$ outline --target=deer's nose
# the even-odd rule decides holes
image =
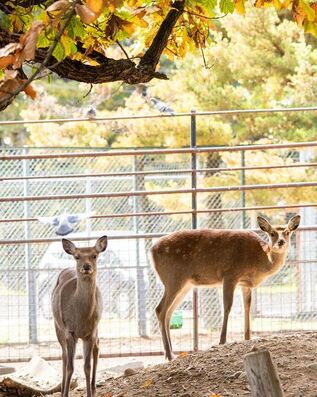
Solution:
[[[283,246],[285,243],[285,241],[283,240],[279,240],[278,243],[279,246]]]
[[[86,272],[87,271],[91,270],[91,265],[89,263],[85,263],[83,266],[83,268]]]

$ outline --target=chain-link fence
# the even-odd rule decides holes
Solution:
[[[304,329],[317,329],[316,306],[317,281],[316,190],[316,142],[308,143],[219,148],[205,147],[184,149],[90,150],[1,148],[0,209],[0,361],[26,360],[35,352],[46,358],[60,358],[60,350],[56,340],[51,314],[50,297],[60,269],[74,265],[73,259],[65,253],[52,225],[41,223],[38,217],[53,217],[65,211],[69,214],[90,213],[90,217],[80,222],[68,237],[81,245],[88,245],[103,234],[109,235],[108,249],[99,259],[98,282],[103,295],[104,311],[99,329],[102,340],[101,356],[157,354],[163,350],[154,311],[162,293],[162,287],[152,269],[148,256],[149,249],[158,236],[185,228],[257,228],[256,217],[260,213],[276,223],[285,223],[295,212],[302,215],[301,229],[294,235],[287,263],[280,272],[267,280],[254,292],[252,314],[252,331],[259,334]],[[180,351],[205,348],[218,341],[222,316],[221,289],[200,289],[193,302],[192,293],[188,294],[174,314],[171,323],[174,351]],[[229,327],[230,339],[242,338],[243,321],[242,297],[237,289]]]

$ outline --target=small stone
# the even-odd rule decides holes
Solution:
[[[124,376],[127,376],[125,377],[134,375],[138,372],[134,369],[132,368],[126,368],[124,371]]]
[[[317,371],[317,363],[316,362],[314,363],[310,364],[306,367],[315,371]]]

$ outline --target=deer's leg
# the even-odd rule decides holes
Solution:
[[[86,381],[87,397],[92,397],[92,389],[90,380],[91,376],[91,361],[93,348],[95,344],[95,338],[89,338],[84,340],[83,341],[83,345],[84,365],[84,370]]]
[[[62,397],[68,397],[71,379],[72,376],[74,371],[74,359],[77,339],[71,334],[69,333],[66,337],[66,355],[67,353],[66,362],[66,375],[64,385],[63,393]]]
[[[177,285],[179,286],[173,286],[173,290],[165,288],[164,294],[162,299],[156,309],[156,313],[159,323],[162,336],[163,344],[165,352],[165,356],[170,362],[173,358],[172,349],[171,343],[170,332],[169,328],[170,326],[170,319],[174,309],[181,299],[186,293],[190,287],[184,287]]]
[[[55,322],[55,327],[57,338],[62,348],[62,375],[61,392],[61,396],[63,396],[65,386],[66,374],[67,355],[67,351],[66,342],[65,338],[64,338],[62,333],[56,324]]]
[[[230,278],[225,277],[223,283],[223,297],[224,315],[222,327],[220,340],[220,344],[225,344],[226,342],[227,330],[227,324],[233,301],[233,297],[236,284],[236,281]]]
[[[251,299],[252,295],[251,292],[251,288],[246,287],[242,287],[243,300],[244,306],[244,336],[245,340],[249,340],[250,338],[250,315]]]
[[[96,392],[96,372],[98,360],[99,352],[99,338],[97,337],[95,341],[95,343],[93,347],[93,361],[92,378],[91,382],[92,396],[94,397]]]

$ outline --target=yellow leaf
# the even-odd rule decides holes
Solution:
[[[190,355],[189,354],[188,352],[182,352],[176,357],[179,358],[184,358]]]
[[[235,8],[239,14],[244,15],[245,15],[245,0],[236,0],[235,3]]]
[[[299,5],[301,6],[305,13],[308,21],[314,21],[315,17],[315,13],[314,11],[311,7],[309,3],[304,0],[299,0]]]
[[[96,14],[99,14],[104,10],[105,6],[105,1],[103,0],[86,0],[86,1],[88,8]]]
[[[315,36],[317,36],[317,27],[316,23],[308,21],[307,20],[304,24],[304,27],[305,33],[309,33]]]
[[[151,385],[152,387],[153,381],[152,379],[149,379],[147,380],[143,383],[141,387],[144,388],[149,388]]]

